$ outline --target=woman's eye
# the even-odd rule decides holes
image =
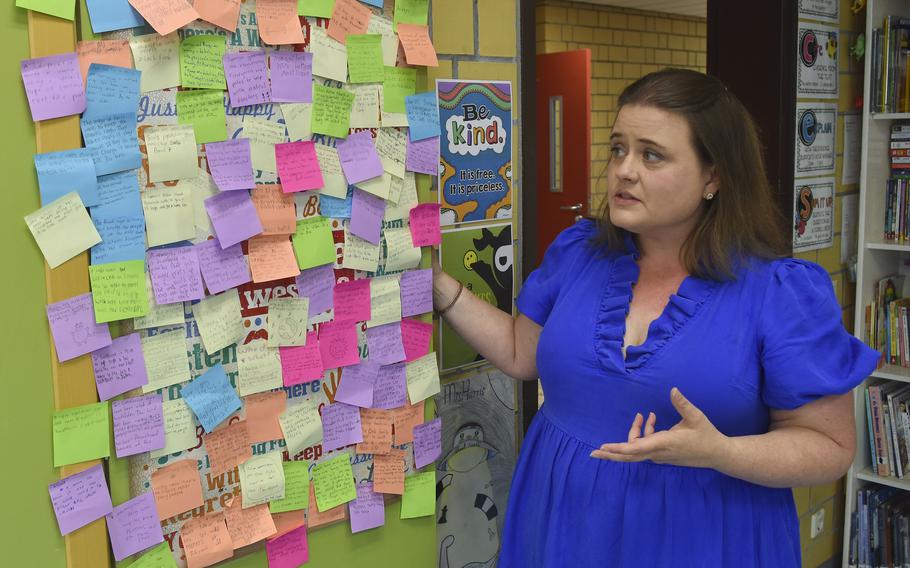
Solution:
[[[612,146],[610,150],[611,151],[611,155],[615,157],[618,156],[622,156],[623,154],[623,149],[619,146]]]
[[[658,161],[662,159],[662,156],[652,150],[646,150],[643,155],[647,161]]]

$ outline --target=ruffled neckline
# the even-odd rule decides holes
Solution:
[[[633,289],[640,275],[637,261],[641,257],[631,233],[624,234],[625,250],[614,259],[610,276],[602,295],[595,330],[595,350],[602,364],[627,372],[641,367],[654,355],[661,351],[695,315],[717,288],[718,282],[689,275],[684,279],[676,293],[670,296],[668,303],[659,317],[650,324],[647,338],[642,345],[627,347],[625,359],[623,358],[622,347]]]

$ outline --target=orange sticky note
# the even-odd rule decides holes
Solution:
[[[374,455],[373,486],[374,493],[388,493],[392,494],[403,495],[404,491],[405,469],[404,458],[405,454],[404,450],[392,449],[390,453],[385,455],[378,454]]]
[[[284,193],[281,184],[257,184],[256,188],[251,191],[251,197],[263,228],[263,235],[290,235],[296,231],[296,216],[295,203],[293,195]]]
[[[347,515],[347,508],[346,504],[342,504],[327,510],[323,512],[319,512],[317,508],[313,482],[311,481],[309,487],[309,506],[307,509],[307,526],[312,529],[342,520],[346,519]],[[402,495],[403,493],[403,471],[402,473]]]
[[[248,256],[253,282],[257,283],[286,278],[293,278],[300,274],[300,271],[290,239],[287,235],[261,235],[248,239]]]
[[[356,445],[356,454],[390,454],[393,438],[392,432],[393,420],[393,411],[388,410],[360,408],[363,442]]]
[[[200,16],[187,0],[128,0],[130,5],[136,9],[155,30],[159,35],[166,35],[188,24]]]
[[[79,41],[75,47],[84,84],[86,79],[88,70],[91,63],[96,63],[129,68],[133,68],[131,49],[127,40],[97,40],[93,41]]]
[[[430,39],[427,25],[419,25],[399,23],[398,28],[399,39],[405,52],[406,62],[410,65],[416,65],[438,67],[438,61],[435,49]]]
[[[345,43],[346,34],[366,34],[371,16],[371,11],[364,5],[354,0],[336,0],[333,9],[331,19],[328,25],[328,35],[343,44]]]
[[[297,510],[280,513],[273,513],[272,518],[276,528],[277,533],[268,539],[273,540],[306,524],[305,518],[306,512],[305,508]],[[312,484],[310,489],[312,497]]]
[[[194,6],[200,18],[231,32],[236,30],[241,4],[241,0],[195,0]]]
[[[242,505],[242,494],[233,498],[223,510],[228,531],[235,550],[275,535],[277,530],[269,510],[268,504],[266,503],[244,509]]]
[[[420,401],[418,404],[410,405],[393,410],[394,438],[394,444],[397,445],[413,442],[413,428],[418,425],[424,423],[424,401]]]
[[[180,530],[180,536],[183,544],[187,562],[187,568],[203,568],[232,557],[233,551],[231,538],[225,523],[224,513],[210,513],[191,519],[184,524]]]
[[[297,11],[297,0],[257,0],[255,9],[257,18],[260,37],[263,42],[272,45],[278,45],[304,43],[305,41]]]
[[[195,508],[203,506],[204,502],[201,481],[197,463],[195,459],[187,459],[172,463],[152,473],[151,478],[151,483],[160,520],[164,520]]]
[[[244,397],[247,428],[251,444],[280,439],[284,437],[278,418],[286,407],[286,392],[282,390],[254,394]]]
[[[212,475],[218,475],[234,468],[252,457],[252,449],[246,421],[238,421],[228,426],[207,434],[203,437],[205,448],[209,455],[211,471]]]

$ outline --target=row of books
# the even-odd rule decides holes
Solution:
[[[910,493],[891,487],[871,486],[867,488],[857,490],[855,507],[851,514],[851,527],[848,565],[857,568],[888,568],[910,566]]]
[[[889,275],[877,281],[873,289],[872,304],[865,307],[865,343],[883,354],[879,364],[890,364],[910,367],[910,320],[906,309],[910,304],[910,298],[903,297],[903,289],[906,278],[904,273]],[[908,267],[904,265],[902,272]]]
[[[889,15],[884,18],[883,28],[874,28],[871,40],[872,78],[872,95],[871,108],[872,112],[910,112],[910,73],[908,73],[908,62],[910,62],[910,19]]]
[[[910,451],[907,446],[910,441],[910,384],[888,381],[878,381],[868,385],[864,391],[871,463],[873,469],[879,476],[900,478],[910,477]]]

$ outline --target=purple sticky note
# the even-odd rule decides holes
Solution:
[[[147,252],[147,261],[156,303],[160,305],[202,299],[205,294],[200,269],[199,259],[193,246],[183,246],[170,248],[151,250]]]
[[[366,321],[371,318],[370,278],[343,282],[336,284],[334,288],[334,316],[336,322],[351,322]]]
[[[76,357],[111,345],[112,341],[107,324],[99,324],[95,322],[92,294],[87,293],[75,297],[48,305],[46,311],[57,353],[58,361],[62,362]]]
[[[194,245],[198,258],[201,271],[209,294],[216,294],[252,281],[249,266],[243,253],[241,243],[223,249],[217,237]]]
[[[271,99],[266,58],[266,54],[263,50],[242,52],[228,53],[223,56],[223,67],[228,89],[231,108],[267,103]]]
[[[329,369],[354,365],[360,363],[357,333],[357,324],[352,322],[329,321],[320,325],[318,334],[320,354],[324,368]]]
[[[207,160],[214,182],[221,191],[225,191],[245,189],[251,189],[255,187],[251,157],[251,148],[249,138],[238,138],[221,142],[213,142],[205,144]]]
[[[347,139],[336,145],[343,172],[349,184],[353,184],[383,175],[384,170],[370,131],[365,130],[349,135]]]
[[[111,345],[93,352],[92,359],[95,380],[100,400],[105,401],[125,392],[142,386],[148,383],[147,373],[141,343],[141,339],[139,333],[134,333],[114,339]]]
[[[101,463],[83,471],[69,476],[49,485],[49,492],[61,535],[66,535],[112,512],[113,508],[109,491]]]
[[[401,326],[400,322],[395,322],[366,329],[367,330],[368,358],[379,364],[384,365],[405,361],[406,357],[402,339]]]
[[[272,102],[299,102],[308,103],[312,102],[312,60],[313,54],[293,51],[283,52],[272,51],[269,56],[272,93]]]
[[[227,248],[259,234],[264,231],[254,204],[247,191],[233,191],[216,195],[204,200],[205,207],[209,215],[222,248]]]
[[[350,226],[350,232],[355,235],[374,244],[379,244],[382,223],[386,206],[385,200],[355,187],[352,198],[352,208]]]
[[[356,485],[357,498],[353,501],[349,502],[348,506],[350,515],[350,523],[352,534],[384,525],[385,515],[384,499],[383,494],[373,492],[373,483],[361,483]]]
[[[373,390],[373,402],[372,407],[379,409],[394,409],[408,404],[407,389],[406,368],[404,363],[396,363],[394,364],[381,366]]]
[[[158,516],[158,512],[153,492],[149,491],[129,500],[114,508],[112,513],[107,515],[107,525],[115,558],[118,562],[128,556],[144,550],[164,541]]]
[[[335,394],[336,401],[359,407],[366,408],[372,407],[373,395],[373,388],[379,373],[380,364],[369,358],[356,365],[345,367],[341,375],[341,382]]]
[[[330,264],[303,270],[296,278],[298,296],[309,298],[308,310],[312,316],[333,308],[335,279],[334,270]]]
[[[86,110],[86,98],[78,58],[75,52],[23,60],[20,65],[21,73],[31,112],[33,121],[37,121],[78,114]]]
[[[413,427],[413,435],[414,439],[413,446],[415,468],[419,469],[435,461],[441,455],[441,419],[437,418],[431,421]]]
[[[439,137],[437,136],[415,142],[407,141],[406,148],[406,171],[429,174],[430,175],[437,175],[439,170]]]
[[[118,400],[112,402],[112,409],[116,455],[120,458],[144,452],[163,448],[165,444],[165,435],[163,415],[162,397],[159,393],[146,395]]]
[[[402,312],[402,317],[414,316],[429,312],[433,310],[432,291],[432,285],[433,277],[431,268],[421,270],[412,270],[402,273],[399,283]]]
[[[322,421],[324,437],[323,442],[323,451],[330,451],[363,441],[360,413],[359,407],[335,401],[336,402],[322,408]]]

